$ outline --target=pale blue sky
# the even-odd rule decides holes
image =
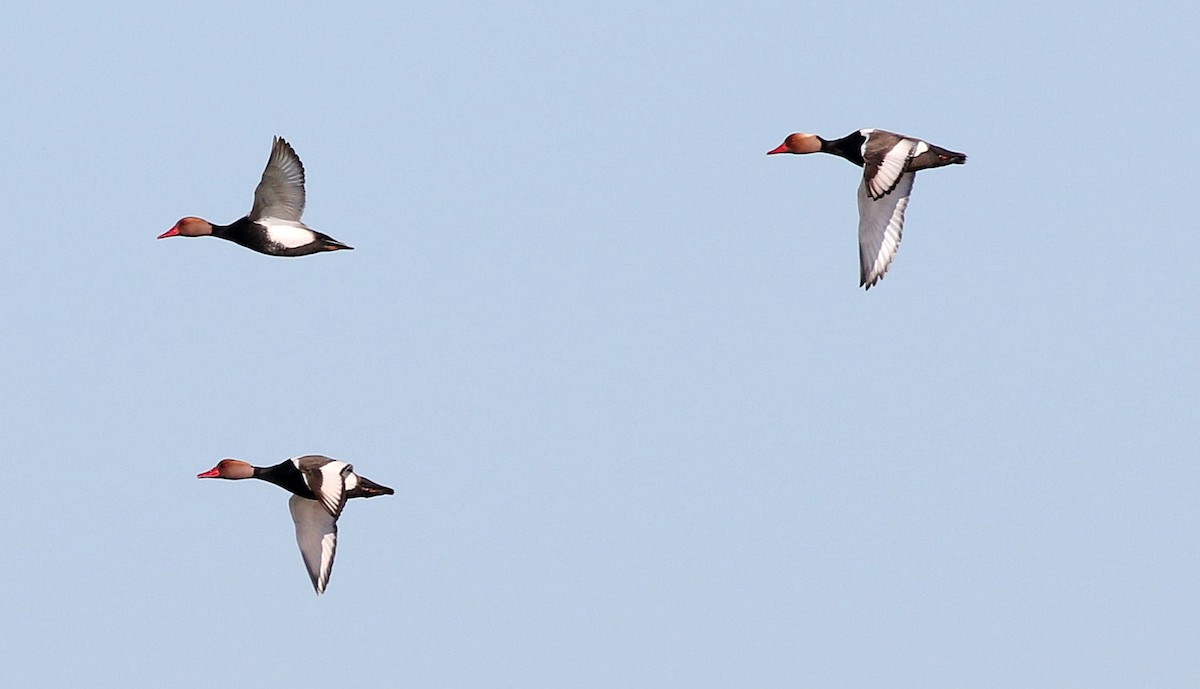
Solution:
[[[117,3],[7,3],[0,11],[0,90],[4,95],[0,219],[7,241],[0,287],[0,369],[9,395],[0,440],[8,468],[3,505],[9,548],[0,596],[0,685],[13,686],[217,687],[328,684],[357,687],[1194,687],[1200,685],[1200,579],[1196,231],[1197,11],[1192,3],[727,3]],[[792,130],[838,137],[860,127],[891,128],[970,155],[969,164],[919,174],[898,259],[877,289],[858,290],[855,192],[860,171],[833,157],[765,156]],[[334,455],[398,493],[348,506],[329,592],[315,597],[294,542],[285,493],[270,485],[197,481],[193,476],[227,455],[266,465],[303,452]],[[245,213],[275,134],[292,142],[308,169],[308,223],[358,249],[300,259],[273,259],[218,240],[153,240],[185,214],[227,223]]]

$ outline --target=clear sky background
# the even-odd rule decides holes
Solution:
[[[0,283],[5,535],[0,681],[4,686],[704,687],[1200,687],[1200,494],[1196,238],[1197,12],[1194,3],[474,3],[446,2],[251,3],[6,3],[1,11],[0,223],[6,237]],[[858,289],[856,168],[832,156],[765,156],[793,130],[838,137],[863,126],[897,130],[970,155],[968,164],[918,174],[899,256],[877,289]],[[270,485],[195,480],[223,456],[269,465],[304,452],[343,458],[397,495],[348,505],[329,591],[315,597],[296,548],[284,492]],[[280,260],[213,239],[153,239],[185,214],[227,223],[246,213],[275,134],[292,142],[308,170],[308,224],[356,247],[356,251]]]

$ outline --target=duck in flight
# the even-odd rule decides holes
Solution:
[[[280,137],[275,137],[268,162],[255,192],[253,205],[249,214],[229,225],[217,225],[198,217],[186,216],[157,238],[211,236],[228,240],[264,254],[289,257],[354,248],[320,232],[313,230],[300,221],[305,205],[305,173],[302,163],[290,144]]]
[[[301,554],[316,593],[322,595],[330,578],[337,545],[337,522],[348,498],[365,498],[395,494],[393,489],[375,483],[355,473],[351,464],[319,455],[305,455],[291,458],[271,467],[256,467],[237,459],[223,459],[214,468],[199,474],[196,478],[257,479],[272,483],[293,493],[289,505]]]
[[[769,155],[782,153],[803,154],[822,152],[839,156],[863,168],[863,178],[858,190],[859,226],[860,284],[867,289],[875,285],[886,273],[898,249],[901,239],[905,213],[916,171],[966,162],[967,155],[939,147],[919,139],[878,129],[861,129],[837,140],[826,140],[814,134],[796,133],[789,135],[780,146],[768,152]]]

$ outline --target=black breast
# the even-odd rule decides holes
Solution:
[[[270,241],[264,228],[259,224],[245,216],[229,225],[225,226],[214,226],[213,231],[214,236],[234,242],[244,247],[269,255],[281,255],[280,247]]]
[[[822,140],[822,152],[833,154],[842,157],[859,166],[863,166],[862,146],[866,139],[860,132],[856,131],[846,136],[832,141]]]

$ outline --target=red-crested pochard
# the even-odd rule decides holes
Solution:
[[[861,129],[842,138],[830,141],[813,134],[793,133],[778,147],[767,154],[790,153],[794,154],[827,153],[842,157],[864,169],[863,178],[858,191],[860,268],[860,285],[868,289],[879,281],[887,271],[900,245],[905,213],[916,171],[966,162],[967,155],[936,146],[915,138],[877,129]]]
[[[393,489],[375,483],[355,473],[351,464],[319,455],[305,455],[291,458],[271,467],[256,467],[238,459],[223,459],[213,468],[196,476],[200,478],[260,479],[277,485],[294,494],[289,501],[289,508],[295,525],[296,537],[303,559],[317,594],[323,593],[330,577],[337,546],[337,521],[348,499],[394,494]]]
[[[290,257],[353,248],[324,234],[311,229],[300,221],[305,205],[305,175],[302,163],[290,145],[283,138],[275,137],[270,157],[254,196],[253,206],[249,214],[227,226],[215,225],[204,219],[190,216],[182,218],[170,229],[157,238],[178,237],[213,236],[231,241],[253,250],[269,255]]]

